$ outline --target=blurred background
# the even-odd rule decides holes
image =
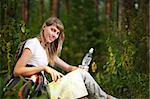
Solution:
[[[65,28],[65,40],[63,46],[62,52],[60,57],[68,63],[72,65],[79,65],[85,53],[92,47],[95,48],[92,62],[90,66],[90,72],[91,74],[102,88],[104,90],[111,95],[116,96],[120,99],[149,99],[149,50],[149,13],[150,5],[149,0],[0,0],[0,66],[0,90],[2,90],[3,87],[7,78],[9,78],[11,73],[12,68],[15,64],[15,54],[19,43],[24,40],[38,35],[40,31],[41,26],[46,19],[51,16],[55,16],[60,18],[64,24]],[[4,99],[2,91],[0,91],[0,95],[1,99]]]

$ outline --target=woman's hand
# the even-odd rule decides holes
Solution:
[[[58,81],[56,80],[60,78],[65,75],[63,75],[63,74],[50,67],[46,66],[45,67],[44,71],[50,74],[52,78],[53,81]]]

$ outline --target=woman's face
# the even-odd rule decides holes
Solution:
[[[50,43],[57,39],[59,37],[60,31],[56,26],[52,25],[50,26],[45,26],[44,29],[44,35],[47,43]]]

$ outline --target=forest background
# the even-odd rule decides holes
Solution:
[[[28,38],[36,36],[39,32],[42,24],[44,20],[51,16],[55,16],[60,18],[63,22],[65,26],[65,39],[62,50],[61,57],[63,59],[70,64],[75,65],[79,65],[85,53],[92,47],[95,48],[92,62],[90,66],[90,71],[89,71],[102,88],[104,90],[108,93],[116,96],[121,99],[149,99],[149,93],[150,95],[149,86],[149,45],[149,13],[150,5],[149,0],[0,0],[0,62],[0,90],[3,89],[6,79],[10,77],[11,70],[15,63],[15,55],[18,44]],[[3,99],[3,94],[1,90],[0,95]]]

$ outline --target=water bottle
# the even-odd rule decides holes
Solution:
[[[88,67],[87,66],[89,66],[92,59],[92,55],[94,50],[93,48],[90,48],[89,52],[85,54],[85,57],[84,55],[82,62],[81,61],[81,65],[79,65],[80,68],[84,68],[86,66],[86,68],[90,68]]]
[[[87,52],[89,53],[86,53],[82,60],[81,65],[79,65],[79,67],[86,70],[87,71],[88,71],[90,63],[92,59],[92,55],[94,50],[93,48],[89,48],[91,49]]]

